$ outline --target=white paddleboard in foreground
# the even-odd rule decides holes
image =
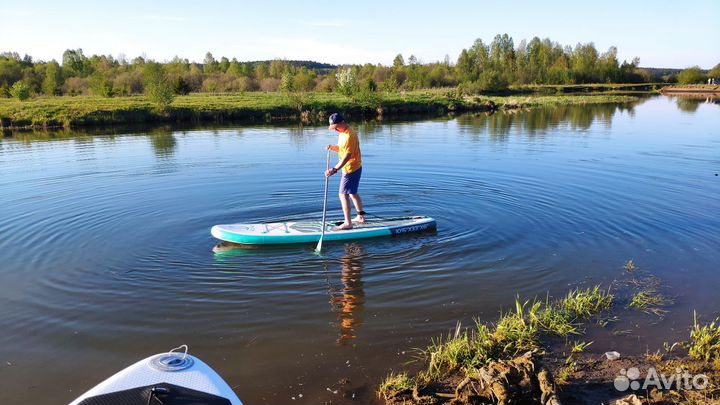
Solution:
[[[122,370],[96,386],[75,400],[69,405],[143,405],[147,404],[182,405],[202,404],[213,405],[242,405],[241,401],[226,382],[212,369],[199,359],[186,353],[179,353],[170,351],[146,358]]]
[[[214,225],[211,230],[211,234],[217,239],[238,244],[255,245],[280,244],[317,243],[321,237],[322,221],[316,220],[304,221],[269,223]],[[351,230],[333,230],[337,225],[332,222],[326,222],[324,241],[352,240],[359,239],[403,234],[433,230],[437,227],[434,219],[426,216],[413,216],[409,217],[383,218],[379,219],[368,219],[365,224],[356,224]]]

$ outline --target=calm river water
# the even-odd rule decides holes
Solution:
[[[18,134],[0,139],[0,404],[64,404],[135,360],[182,344],[213,366],[248,404],[376,402],[373,390],[390,369],[404,370],[417,349],[461,322],[468,326],[475,317],[492,321],[515,297],[560,296],[571,288],[602,284],[607,287],[624,278],[623,264],[631,258],[645,272],[658,278],[674,302],[664,318],[628,313],[605,329],[623,332],[612,338],[596,338],[592,349],[644,352],[662,347],[662,342],[685,338],[695,308],[708,321],[720,308],[720,104],[656,96],[632,106],[584,106],[422,121],[358,124],[365,163],[360,191],[368,212],[378,215],[419,214],[437,218],[438,233],[326,245],[323,257],[312,254],[313,246],[265,250],[217,249],[209,231],[212,224],[319,218],[322,209],[324,146],[337,138],[325,128],[253,126],[187,129],[155,128],[139,133]],[[339,218],[339,202],[331,192],[331,217]]]

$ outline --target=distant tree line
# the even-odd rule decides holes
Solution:
[[[340,67],[321,63],[282,60],[243,62],[225,57],[217,59],[208,51],[201,64],[177,57],[167,62],[159,63],[140,57],[129,60],[123,56],[98,55],[86,56],[81,49],[67,49],[60,61],[34,61],[30,56],[7,52],[0,54],[0,97],[28,98],[35,94],[56,95],[97,95],[107,97],[147,94],[161,104],[169,104],[174,96],[196,92],[219,93],[237,93],[251,91],[330,92],[335,91],[349,95],[359,92],[392,91],[447,87],[457,87],[469,93],[501,91],[512,85],[537,84],[634,83],[657,81],[678,82],[684,84],[705,82],[708,77],[720,77],[720,63],[707,73],[696,66],[676,75],[666,75],[661,78],[653,77],[649,71],[638,67],[639,59],[620,62],[617,57],[617,49],[613,46],[603,53],[598,52],[593,43],[565,46],[547,39],[534,38],[515,45],[511,36],[498,34],[488,45],[479,38],[469,49],[463,49],[455,63],[446,56],[443,61],[423,63],[412,54],[406,59],[399,53],[391,66],[367,64]]]

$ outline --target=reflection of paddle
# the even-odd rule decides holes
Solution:
[[[329,177],[326,175],[323,210],[322,225],[321,232],[321,236],[318,243],[316,248],[316,252],[319,253],[322,248],[322,244],[324,236],[326,224],[327,199],[328,191]],[[327,153],[327,171],[330,167],[330,151],[328,148]]]

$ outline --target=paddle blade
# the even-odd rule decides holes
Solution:
[[[322,249],[322,245],[323,239],[321,238],[318,243],[315,250],[316,253],[320,253]]]

